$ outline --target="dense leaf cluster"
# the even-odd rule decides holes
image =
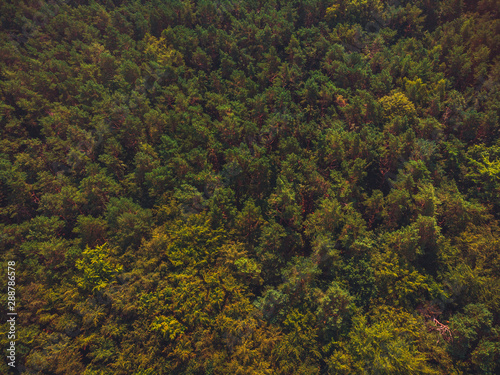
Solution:
[[[500,372],[500,58],[500,9],[496,0],[293,0],[198,0],[152,1],[20,0],[0,3],[0,247],[3,261],[16,261],[18,308],[18,370],[28,374],[490,374]],[[5,317],[7,301],[3,294],[0,310]],[[8,339],[3,334],[0,343],[5,349]],[[2,362],[0,371],[6,373],[9,367]]]

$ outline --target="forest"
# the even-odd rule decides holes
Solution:
[[[172,375],[499,374],[500,366],[500,2],[494,0],[5,0],[0,1],[0,255],[1,373],[92,375]],[[15,285],[15,366],[9,365],[9,306],[11,285]],[[15,280],[8,278],[8,266],[15,265]]]

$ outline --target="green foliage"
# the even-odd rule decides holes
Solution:
[[[497,373],[499,357],[500,273],[500,184],[499,107],[500,65],[499,8],[494,0],[387,1],[371,0],[230,1],[123,1],[0,2],[0,250],[3,261],[16,261],[16,310],[23,319],[18,326],[18,369],[27,373],[82,374],[245,374]]]
[[[86,247],[82,254],[81,259],[78,259],[76,263],[76,268],[81,272],[81,276],[78,276],[74,279],[79,287],[86,291],[94,292],[98,292],[103,289],[113,280],[116,275],[122,271],[123,267],[109,259],[111,252],[107,244],[104,244],[93,248]]]
[[[463,313],[456,314],[452,319],[449,326],[454,334],[454,340],[449,346],[452,355],[462,360],[471,355],[474,370],[478,373],[490,374],[495,373],[498,369],[498,361],[500,357],[499,336],[498,328],[493,326],[493,316],[490,311],[480,304],[469,304],[464,309]]]
[[[418,321],[410,315],[402,313],[396,309],[375,318],[370,324],[365,317],[358,317],[354,319],[350,339],[347,343],[341,342],[327,362],[331,372],[345,374],[351,373],[368,374],[373,373],[396,374],[438,374],[426,362],[425,356],[419,352],[416,345]]]

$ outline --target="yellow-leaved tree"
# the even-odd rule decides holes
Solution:
[[[91,291],[92,293],[100,291],[108,285],[118,273],[122,271],[123,267],[110,259],[111,250],[106,243],[105,244],[91,248],[87,246],[85,250],[83,251],[81,259],[77,260],[76,264],[76,268],[80,271],[80,275],[75,277],[78,286],[87,291]]]
[[[413,119],[417,114],[415,106],[408,98],[406,95],[400,92],[395,92],[390,95],[385,96],[379,99],[379,103],[381,104],[383,111],[383,116],[385,120],[391,120],[397,116],[405,117],[405,116],[409,119]]]

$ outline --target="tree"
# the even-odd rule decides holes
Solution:
[[[76,263],[76,268],[83,273],[75,278],[77,285],[87,292],[96,293],[104,289],[123,268],[122,266],[110,260],[111,249],[105,244],[92,248],[86,247],[82,254],[82,257]]]
[[[425,355],[418,350],[416,343],[418,336],[418,322],[410,314],[396,310],[391,310],[376,316],[370,323],[365,316],[356,317],[353,322],[351,339],[346,343],[342,342],[327,361],[330,371],[338,373],[350,373],[354,372],[362,374],[375,373],[398,374],[438,374],[426,362]]]

